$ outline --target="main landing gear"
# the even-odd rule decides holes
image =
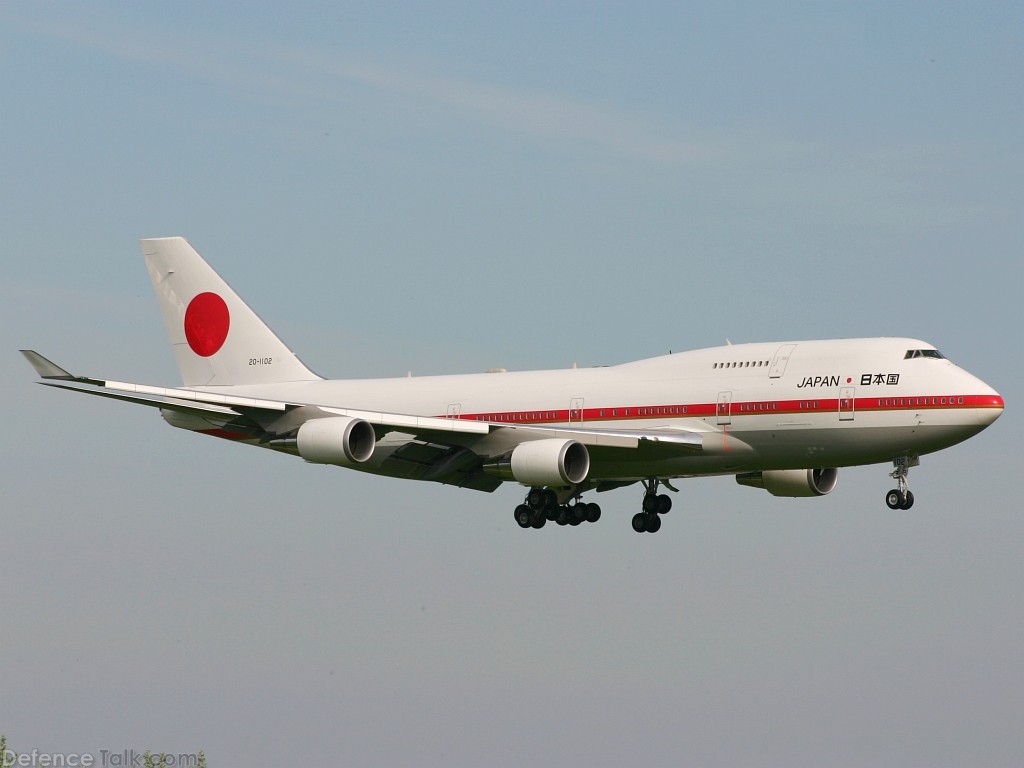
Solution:
[[[889,475],[898,481],[898,487],[889,491],[886,495],[886,503],[889,508],[895,510],[899,509],[908,510],[914,505],[914,496],[908,487],[907,477],[911,466],[918,466],[920,462],[917,457],[908,457],[904,456],[893,460],[894,469]]]
[[[670,497],[664,494],[658,494],[659,481],[656,477],[643,482],[645,489],[642,505],[642,512],[636,514],[632,519],[633,530],[639,533],[647,532],[656,533],[661,527],[661,515],[667,514],[673,505]]]
[[[532,488],[528,493],[524,503],[517,506],[514,512],[516,522],[522,528],[542,528],[549,521],[562,525],[577,526],[583,522],[597,522],[601,515],[600,506],[594,503],[585,503],[578,496],[572,497],[572,502],[559,504],[558,495],[552,489]]]
[[[577,526],[584,522],[597,522],[601,516],[600,505],[582,502],[581,493],[576,489],[565,489],[559,492],[551,489],[534,487],[527,494],[524,502],[515,508],[514,515],[517,524],[522,528],[543,528],[549,520],[559,525]],[[645,490],[642,503],[642,511],[632,517],[632,529],[639,533],[655,533],[661,529],[661,516],[667,514],[673,506],[669,495],[657,493],[661,485],[676,491],[667,481],[651,478],[642,482]]]

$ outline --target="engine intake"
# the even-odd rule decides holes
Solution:
[[[809,497],[826,495],[836,488],[838,480],[838,468],[823,468],[822,469],[776,470],[738,474],[735,479],[739,484],[766,490],[774,496],[789,497]]]
[[[343,416],[313,419],[305,422],[299,427],[296,438],[296,444],[300,456],[308,462],[348,466],[362,463],[368,460],[372,454],[376,443],[376,435],[372,426],[367,422],[361,419]]]
[[[575,485],[584,481],[589,473],[590,465],[589,453],[583,444],[571,439],[543,439],[521,443],[509,455],[484,463],[484,471],[507,480],[513,480],[527,486],[537,487]]]

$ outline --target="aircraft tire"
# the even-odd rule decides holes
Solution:
[[[587,522],[594,523],[600,519],[601,515],[601,511],[600,506],[595,503],[587,503],[586,518]]]
[[[638,533],[642,533],[646,531],[647,515],[642,512],[633,516],[632,523],[633,530]]]
[[[886,496],[886,503],[889,508],[893,510],[900,509],[904,501],[902,495],[898,489],[891,489]]]
[[[905,498],[901,504],[900,509],[905,510],[909,510],[913,506],[914,502],[914,496],[912,492],[908,490]]]
[[[657,509],[657,513],[663,515],[668,513],[672,507],[672,498],[665,494],[661,494],[656,497],[658,502]]]
[[[518,525],[522,528],[527,528],[531,526],[533,521],[533,512],[528,505],[523,504],[516,507],[514,514],[515,519]]]
[[[648,514],[645,524],[645,530],[650,533],[655,533],[660,530],[662,523],[661,519],[657,513]]]

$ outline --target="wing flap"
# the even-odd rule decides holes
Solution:
[[[514,426],[496,425],[498,429],[506,429],[528,433],[543,437],[551,437],[565,439],[574,439],[587,446],[634,449],[649,446],[658,446],[697,453],[703,451],[703,434],[698,432],[667,427],[645,430],[618,430],[580,427]]]

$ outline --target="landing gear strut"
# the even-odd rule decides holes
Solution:
[[[919,460],[915,457],[908,457],[904,456],[893,460],[894,469],[889,476],[898,481],[898,487],[889,491],[886,495],[886,503],[889,508],[894,510],[899,509],[908,510],[913,506],[914,496],[908,487],[907,477],[911,466],[918,466]]]
[[[661,529],[661,516],[668,513],[673,505],[670,497],[664,494],[657,494],[660,483],[659,478],[651,478],[643,482],[645,489],[642,505],[642,512],[636,514],[632,519],[633,530],[639,533],[647,532],[654,533]]]
[[[583,522],[597,522],[601,515],[601,507],[595,503],[584,503],[578,494],[566,499],[566,503],[560,504],[558,494],[551,489],[533,488],[528,492],[524,503],[515,507],[514,516],[517,523],[522,528],[542,528],[549,520],[561,525],[577,526]]]

